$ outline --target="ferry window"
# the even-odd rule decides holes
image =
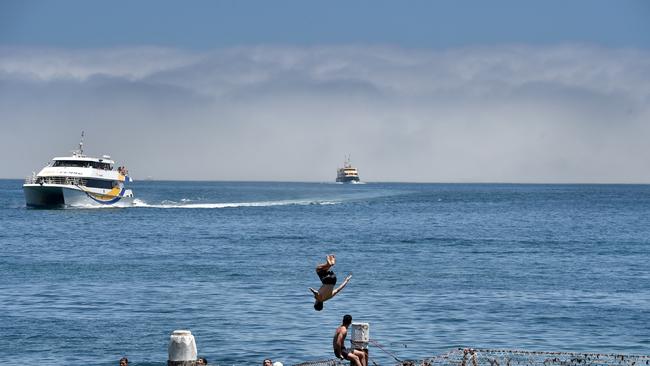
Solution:
[[[91,167],[96,169],[107,170],[112,170],[111,164],[89,161],[73,161],[57,160],[51,165],[54,167],[79,167],[86,168]]]
[[[53,165],[55,167],[85,167],[88,163],[84,161],[64,161],[58,160],[60,161],[55,161]]]
[[[87,182],[87,186],[93,188],[112,189],[113,187],[113,181],[108,180],[94,179],[88,179]]]

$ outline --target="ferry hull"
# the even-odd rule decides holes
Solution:
[[[28,207],[49,208],[74,207],[128,207],[133,205],[133,197],[117,196],[109,196],[85,191],[75,187],[51,185],[29,184],[25,184],[23,187],[25,195],[26,204]]]
[[[62,187],[43,186],[36,184],[34,185],[24,185],[23,188],[25,196],[26,204],[29,207],[63,207],[65,204],[63,191]]]
[[[115,196],[108,197],[104,195],[92,193],[74,189],[65,189],[64,192],[65,205],[73,207],[128,207],[133,205],[133,197]]]
[[[359,177],[345,177],[341,178],[337,178],[336,181],[336,182],[343,183],[357,183],[360,181]]]

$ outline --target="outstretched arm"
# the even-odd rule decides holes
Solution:
[[[332,292],[332,296],[334,296],[340,292],[349,282],[352,276],[352,274],[349,274],[345,279],[343,283],[337,288]]]
[[[318,295],[318,291],[317,291],[314,289],[313,288],[309,287],[309,289],[314,296]]]

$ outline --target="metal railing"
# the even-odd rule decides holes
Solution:
[[[87,180],[82,178],[72,177],[62,177],[58,176],[46,177],[40,177],[30,176],[25,179],[25,184],[45,184],[68,185],[76,185],[87,186]]]

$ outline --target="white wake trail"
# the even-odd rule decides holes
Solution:
[[[153,208],[172,209],[212,209],[227,208],[250,207],[266,207],[275,206],[298,205],[332,205],[341,203],[339,201],[323,200],[294,200],[272,201],[246,202],[222,203],[181,203],[170,201],[163,201],[163,203],[157,204],[150,204],[140,199],[135,199],[133,203],[133,207]]]

